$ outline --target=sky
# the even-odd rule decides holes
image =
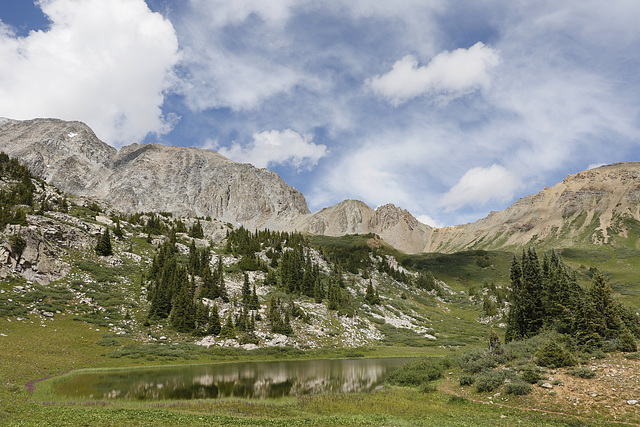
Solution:
[[[566,175],[604,164],[640,159],[640,2],[635,0],[539,0],[405,0],[396,2],[367,0],[2,0],[0,7],[0,116],[21,120],[50,117],[87,122],[101,140],[117,148],[134,143],[156,143],[212,149],[234,160],[270,169],[304,194],[312,212],[347,199],[359,199],[374,208],[389,202],[408,210],[422,222],[436,227],[473,222],[492,211],[505,209],[519,198],[560,182]]]

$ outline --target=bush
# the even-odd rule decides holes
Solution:
[[[387,382],[392,385],[409,387],[414,386],[419,386],[442,377],[444,370],[449,364],[445,360],[432,358],[422,358],[418,360],[408,362],[404,365],[391,373],[387,378]]]
[[[568,374],[579,377],[585,379],[590,379],[595,377],[597,373],[593,370],[589,368],[583,367],[578,367],[580,368],[575,368],[568,371]]]
[[[624,352],[637,352],[637,344],[634,337],[628,329],[624,329],[624,330],[620,335],[620,342],[617,350]]]
[[[504,390],[506,394],[519,395],[525,395],[531,392],[531,384],[527,382],[523,381],[513,381],[505,384]]]
[[[476,379],[476,377],[472,375],[462,375],[459,380],[460,386],[466,386],[473,385]]]
[[[526,368],[522,370],[521,378],[522,380],[530,384],[534,384],[538,382],[541,378],[541,377],[538,371],[534,368]]]
[[[461,355],[459,359],[459,366],[466,372],[473,374],[481,372],[481,371],[496,367],[497,363],[494,356],[489,354],[486,350],[472,350]]]
[[[491,392],[498,388],[502,384],[504,380],[504,376],[502,372],[492,370],[490,371],[484,371],[477,377],[475,382],[477,391],[480,392]]]
[[[640,352],[634,352],[636,353],[632,353],[625,355],[625,358],[629,360],[640,360]]]
[[[577,362],[575,357],[571,353],[561,346],[553,339],[552,339],[539,348],[535,355],[537,358],[537,363],[539,366],[543,366],[551,368],[555,368],[569,366],[574,366]]]

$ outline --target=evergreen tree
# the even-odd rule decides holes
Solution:
[[[369,281],[366,289],[365,300],[371,306],[380,304],[380,298],[376,291],[374,290],[371,279]]]
[[[621,310],[619,303],[615,300],[610,286],[601,273],[597,272],[594,276],[592,285],[589,290],[588,295],[592,302],[596,315],[599,320],[597,324],[597,333],[605,339],[615,338],[622,327],[622,323],[620,318]]]
[[[341,289],[337,281],[331,280],[329,285],[328,294],[328,304],[327,308],[330,310],[336,310],[340,307],[341,301]]]
[[[116,219],[115,226],[113,234],[119,239],[122,239],[124,235],[124,232],[121,226],[120,221],[117,217]]]
[[[105,227],[104,232],[100,236],[96,245],[95,250],[96,254],[103,256],[109,256],[113,254],[111,240],[109,231],[108,227]]]
[[[196,326],[195,320],[196,308],[194,302],[193,302],[186,282],[183,283],[179,290],[173,307],[171,312],[170,319],[171,326],[180,332],[191,332]]]
[[[490,353],[495,354],[502,354],[504,351],[502,344],[498,335],[492,328],[491,331],[489,339],[489,349]]]
[[[189,234],[188,232],[189,237],[202,239],[203,237],[204,239],[204,231],[199,219],[198,219],[195,224],[193,224],[189,230]]]
[[[323,300],[325,296],[324,288],[321,281],[320,277],[317,277],[315,282],[314,289],[314,299],[315,303],[322,303]]]
[[[207,306],[201,302],[196,304],[195,321],[195,329],[201,333],[201,334],[206,332],[206,329],[209,322],[209,310]]]
[[[507,343],[513,340],[518,340],[525,337],[524,330],[524,315],[521,303],[523,296],[522,273],[521,265],[514,255],[512,262],[510,274],[511,280],[511,304],[507,318],[507,322],[505,336],[505,342]]]
[[[236,333],[233,321],[231,312],[229,312],[226,321],[224,325],[221,329],[219,334],[220,338],[227,339],[232,338],[236,338]]]
[[[242,289],[241,291],[242,303],[244,307],[248,307],[250,305],[251,299],[251,289],[248,275],[245,271],[244,275],[244,279]]]
[[[252,291],[249,304],[249,309],[252,310],[259,310],[260,307],[258,295],[257,295],[255,283],[254,284],[252,290]]]
[[[221,330],[221,321],[219,313],[218,307],[215,303],[210,313],[209,322],[209,327],[207,332],[212,335],[216,335],[220,334]]]

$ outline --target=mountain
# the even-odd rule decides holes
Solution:
[[[473,223],[434,230],[425,247],[425,251],[449,253],[466,249],[511,249],[528,245],[555,247],[603,244],[616,244],[624,246],[637,246],[637,229],[640,218],[640,162],[625,162],[601,167],[570,175],[561,182],[536,194],[524,197],[502,212],[493,212],[486,217]]]
[[[39,119],[24,121],[1,119],[0,124],[0,150],[19,159],[36,175],[63,191],[76,195],[100,198],[119,210],[130,213],[144,211],[170,212],[180,216],[210,216],[225,221],[241,223],[253,228],[271,226],[309,212],[304,196],[296,189],[288,185],[276,174],[268,170],[234,162],[215,152],[192,148],[181,148],[152,144],[127,146],[118,151],[99,140],[89,127],[82,123],[50,119]]]
[[[0,119],[0,150],[18,158],[35,174],[64,192],[101,199],[123,212],[170,212],[178,216],[209,216],[225,222],[238,223],[250,228],[266,228],[331,236],[374,233],[396,248],[408,253],[431,252],[451,253],[468,249],[515,249],[528,245],[554,247],[611,243],[635,248],[636,225],[640,219],[640,163],[632,162],[609,165],[571,175],[557,185],[521,199],[502,212],[495,212],[473,223],[443,228],[433,228],[419,222],[407,211],[390,204],[373,209],[361,201],[347,200],[314,213],[310,213],[303,195],[273,172],[234,162],[213,151],[151,144],[127,146],[118,151],[98,139],[84,123],[49,119],[21,121]]]
[[[388,243],[398,249],[409,253],[422,252],[425,244],[433,232],[432,228],[420,222],[407,211],[391,204],[383,205],[374,210],[364,203],[356,200],[346,200],[340,203],[308,215],[301,216],[290,225],[289,229],[315,234],[331,236],[340,236],[348,234],[362,234],[375,233]]]

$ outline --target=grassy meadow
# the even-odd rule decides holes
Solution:
[[[156,343],[142,344],[139,338],[144,331],[136,327],[121,336],[109,333],[108,328],[86,312],[70,306],[69,296],[60,291],[41,301],[33,295],[35,301],[60,312],[49,318],[22,312],[18,305],[12,306],[7,295],[16,282],[6,281],[0,284],[7,307],[0,320],[0,425],[34,425],[227,425],[320,426],[335,425],[462,426],[617,425],[605,415],[572,413],[566,414],[527,409],[536,395],[524,396],[493,404],[489,398],[493,393],[474,392],[458,398],[459,388],[450,386],[461,376],[459,368],[452,368],[445,379],[434,381],[436,391],[426,392],[418,388],[387,386],[377,393],[309,396],[260,400],[235,399],[140,402],[122,400],[96,401],[69,401],[52,393],[52,384],[70,371],[81,369],[99,369],[264,360],[320,358],[454,356],[474,348],[486,348],[489,326],[476,321],[482,310],[465,296],[471,287],[481,289],[489,282],[503,285],[508,283],[508,269],[513,253],[470,251],[451,255],[436,254],[407,256],[401,260],[402,265],[418,270],[431,270],[436,278],[445,282],[454,291],[443,297],[444,303],[424,299],[419,292],[406,291],[402,296],[390,289],[384,289],[391,307],[419,310],[439,334],[437,341],[425,340],[407,330],[380,325],[387,336],[379,345],[363,348],[330,348],[310,350],[287,348],[267,348],[250,351],[232,348],[204,348],[191,344],[193,337],[172,335],[173,344]],[[588,283],[593,266],[606,273],[614,289],[625,303],[633,307],[640,306],[640,290],[637,273],[640,269],[640,253],[604,247],[596,250],[565,249],[561,252],[566,262],[579,272],[581,281]],[[124,304],[130,308],[127,315],[111,319],[126,326],[125,318],[140,325],[144,316],[134,303],[125,299],[126,290],[136,286],[137,269],[125,265],[112,269],[92,266],[86,262],[77,264],[76,272],[105,277],[87,290],[107,308]],[[494,325],[495,330],[502,334],[500,326]]]

